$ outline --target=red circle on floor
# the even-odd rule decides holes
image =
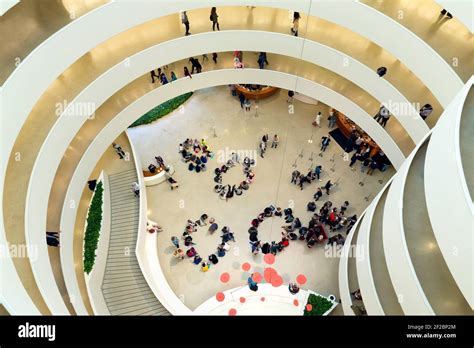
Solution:
[[[220,279],[221,282],[226,283],[230,280],[230,274],[227,272],[225,272],[221,274]]]
[[[269,253],[264,255],[264,259],[265,263],[266,263],[270,265],[274,263],[275,261],[275,256],[273,254]]]
[[[307,304],[306,307],[306,309],[309,313],[311,311],[313,307],[312,306],[311,304]]]
[[[256,272],[252,274],[252,279],[254,282],[259,283],[262,279],[262,275],[258,272]]]
[[[277,274],[276,270],[270,267],[269,267],[264,270],[264,278],[267,283],[271,283],[271,280],[274,275]]]
[[[297,306],[299,305],[299,301],[296,299],[294,299],[293,303],[296,307]]]
[[[283,284],[283,280],[282,277],[277,274],[274,274],[271,279],[271,283],[273,287],[278,287],[282,285]]]
[[[223,292],[218,292],[216,295],[216,300],[220,302],[222,302],[225,298],[225,296]]]
[[[246,299],[244,297],[240,297],[239,301],[242,303],[245,303]]]
[[[303,274],[301,274],[296,277],[297,284],[298,282],[300,285],[304,285],[307,281],[306,275],[305,277]]]
[[[242,264],[242,268],[245,272],[246,271],[250,270],[251,266],[250,263],[247,262]]]
[[[231,308],[228,313],[230,316],[235,316],[237,314],[237,310],[233,308]]]

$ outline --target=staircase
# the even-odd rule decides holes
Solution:
[[[102,289],[105,301],[111,315],[171,315],[157,299],[149,287],[141,272],[135,252],[139,222],[139,200],[131,190],[131,185],[137,178],[135,169],[109,175],[111,200],[111,225],[109,249]]]

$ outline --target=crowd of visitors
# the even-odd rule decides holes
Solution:
[[[218,194],[220,198],[227,201],[229,198],[233,198],[235,196],[241,196],[243,192],[249,189],[250,185],[254,182],[255,174],[252,170],[252,167],[255,166],[255,160],[245,157],[241,164],[238,157],[237,153],[232,153],[232,158],[228,160],[225,164],[220,167],[215,169],[215,174],[214,181],[216,184],[213,190]],[[240,183],[238,187],[229,184],[225,185],[222,184],[223,174],[227,173],[228,170],[234,167],[238,164],[242,166],[245,179]]]
[[[182,161],[188,164],[188,170],[193,171],[197,173],[207,170],[207,166],[208,158],[212,158],[214,155],[204,139],[199,140],[195,139],[187,138],[185,141],[179,144],[179,152],[182,156]]]
[[[235,242],[235,238],[233,233],[228,226],[224,226],[221,231],[221,241],[217,246],[216,251],[208,256],[207,260],[204,260],[197,251],[195,247],[196,243],[193,240],[192,234],[198,231],[198,227],[209,226],[208,230],[211,235],[219,228],[214,218],[210,218],[206,213],[203,213],[198,220],[188,220],[182,236],[184,246],[189,248],[184,252],[180,245],[180,239],[176,236],[171,236],[171,241],[175,249],[172,256],[182,260],[186,257],[190,258],[194,264],[200,266],[201,271],[207,272],[212,264],[214,265],[218,263],[220,258],[224,257],[230,249],[230,245],[228,244],[230,241]]]
[[[316,180],[321,181],[320,177],[322,172],[322,166],[320,165],[316,165],[313,171],[311,168],[306,175],[300,172],[299,170],[295,169],[292,173],[290,184],[291,183],[299,186],[302,191],[305,183],[311,184],[312,182]]]

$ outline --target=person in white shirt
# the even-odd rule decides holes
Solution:
[[[135,195],[137,198],[139,195],[140,187],[138,183],[137,182],[133,182],[132,185],[132,191]]]
[[[321,112],[317,112],[319,113],[317,114],[315,119],[315,123],[320,129],[321,127],[321,120],[322,116]]]

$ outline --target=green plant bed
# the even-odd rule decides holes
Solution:
[[[96,186],[92,200],[89,209],[87,219],[87,225],[85,233],[84,242],[84,271],[88,274],[90,273],[93,267],[95,261],[97,245],[98,245],[99,238],[102,221],[102,213],[103,191],[103,186],[102,182],[98,182]]]
[[[138,119],[133,124],[128,127],[130,128],[135,127],[153,122],[170,113],[176,109],[190,98],[193,92],[188,93],[184,94],[169,100],[161,104],[149,111]]]
[[[311,304],[313,306],[312,307],[311,311],[307,311],[305,306],[304,315],[305,316],[321,316],[326,312],[333,306],[333,302],[330,301],[324,297],[313,294],[310,294],[308,300],[307,304]]]

